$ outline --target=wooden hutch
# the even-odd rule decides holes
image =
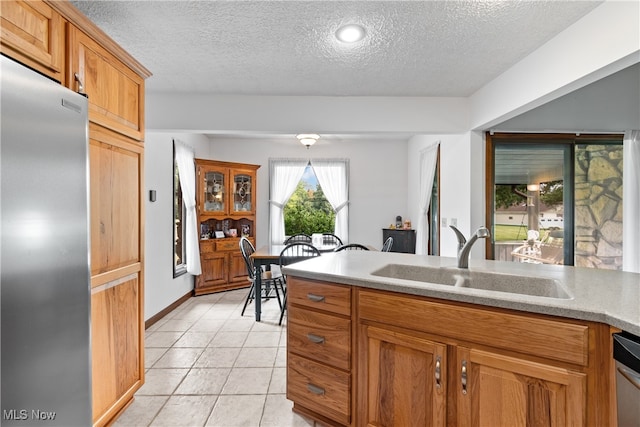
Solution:
[[[240,238],[245,235],[255,245],[257,169],[261,166],[201,159],[195,159],[198,221],[199,227],[202,274],[196,277],[194,295],[200,295],[249,286],[246,266],[239,245]]]

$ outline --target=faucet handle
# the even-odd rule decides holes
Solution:
[[[460,230],[456,227],[452,225],[448,226],[454,231],[457,237],[459,243],[459,247],[461,248],[465,245],[466,241],[466,239]]]

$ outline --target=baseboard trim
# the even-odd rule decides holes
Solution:
[[[160,320],[169,313],[193,296],[193,292],[192,290],[187,293],[158,313],[150,318],[145,322],[145,330],[147,329]]]

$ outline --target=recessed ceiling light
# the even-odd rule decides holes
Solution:
[[[336,32],[336,38],[341,41],[345,43],[353,43],[359,41],[363,39],[365,35],[365,30],[362,26],[355,24],[349,24],[339,28]]]

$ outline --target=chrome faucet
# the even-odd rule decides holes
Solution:
[[[489,230],[485,227],[480,227],[471,237],[469,241],[467,241],[463,234],[454,226],[449,227],[454,231],[456,235],[458,240],[458,244],[457,263],[458,268],[468,268],[470,251],[473,245],[478,238],[486,238],[490,236]]]

